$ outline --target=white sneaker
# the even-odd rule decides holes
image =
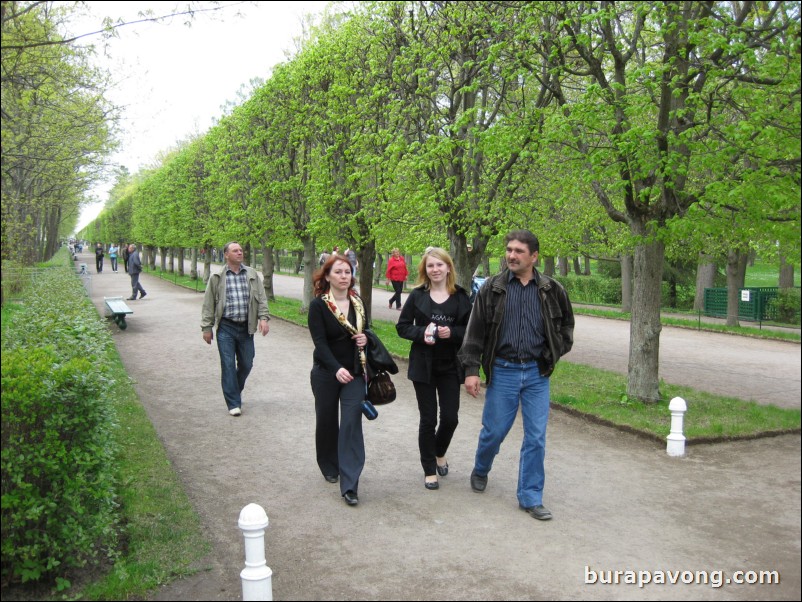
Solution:
[[[235,408],[229,410],[229,414],[232,416],[240,416],[242,412],[241,413],[241,409],[239,407],[235,407]]]

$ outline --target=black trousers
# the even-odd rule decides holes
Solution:
[[[455,360],[443,361],[434,360],[432,367],[432,379],[430,383],[413,381],[419,408],[420,418],[418,438],[421,464],[426,476],[436,475],[436,458],[445,456],[458,423],[458,417],[460,402],[460,383]],[[440,418],[438,426],[438,404],[440,412]]]
[[[316,424],[315,437],[317,462],[323,476],[340,476],[341,495],[350,490],[358,494],[359,479],[365,463],[365,452],[362,423],[361,403],[365,396],[365,383],[361,376],[357,376],[350,383],[342,384],[337,381],[335,374],[314,365],[310,377],[312,390],[315,398]]]
[[[391,281],[394,291],[394,295],[390,298],[389,303],[389,307],[392,307],[393,303],[395,303],[397,308],[401,308],[401,297],[403,289],[404,283],[403,281]]]

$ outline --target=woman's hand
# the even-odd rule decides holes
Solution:
[[[352,336],[352,338],[356,343],[357,347],[364,348],[367,344],[367,336],[363,333],[359,333]]]
[[[346,368],[340,368],[336,373],[336,378],[339,383],[344,384],[351,382],[354,378]]]
[[[441,339],[446,339],[450,338],[451,334],[450,327],[444,326],[438,326],[437,331],[437,337]]]

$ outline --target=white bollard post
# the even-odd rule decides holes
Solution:
[[[685,400],[680,397],[675,397],[670,401],[669,408],[671,412],[671,424],[670,433],[667,438],[667,446],[666,451],[669,456],[681,457],[685,455],[685,443],[686,439],[683,433],[683,426],[684,414],[687,410],[687,405]]]
[[[242,582],[243,601],[272,601],[272,570],[266,565],[265,550],[265,529],[268,525],[268,518],[264,509],[256,503],[250,503],[241,510],[238,525],[243,532],[245,540],[245,567],[240,574]]]

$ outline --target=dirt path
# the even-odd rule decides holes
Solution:
[[[401,374],[395,380],[400,398],[382,409],[378,420],[365,424],[367,461],[361,482],[359,507],[346,507],[336,486],[322,480],[314,460],[314,411],[309,384],[312,344],[306,329],[274,319],[268,338],[256,337],[256,365],[244,393],[243,417],[229,418],[220,391],[217,349],[202,342],[199,325],[202,296],[144,274],[142,280],[149,297],[131,304],[134,311],[126,331],[109,326],[137,391],[215,549],[198,575],[169,584],[153,597],[158,600],[241,600],[239,573],[244,566],[243,537],[236,525],[240,510],[251,501],[264,507],[270,520],[266,540],[267,565],[273,570],[273,593],[276,600],[355,600],[360,599],[465,600],[604,599],[784,600],[800,598],[800,437],[795,435],[762,440],[690,447],[684,459],[669,459],[663,447],[555,411],[550,420],[545,499],[556,519],[541,524],[518,510],[515,496],[520,428],[517,422],[497,458],[486,493],[473,494],[468,483],[481,419],[481,401],[463,395],[460,422],[448,456],[451,470],[438,491],[425,491],[417,451],[417,410],[411,385]],[[779,571],[779,585],[609,585],[585,583],[588,571],[599,571],[722,571],[725,579],[740,571]],[[92,275],[91,298],[102,312],[103,296],[130,294],[126,273]],[[707,360],[721,356],[724,350],[707,348]],[[726,336],[728,348],[741,339]]]

